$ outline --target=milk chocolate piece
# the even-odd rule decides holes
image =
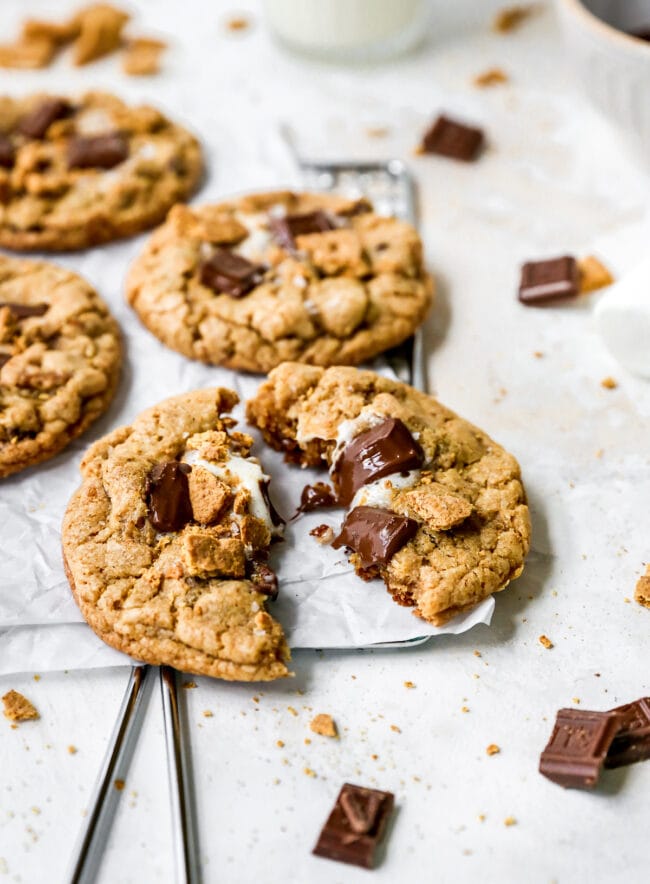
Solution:
[[[247,564],[247,575],[257,591],[268,596],[271,601],[275,601],[279,594],[277,575],[265,562],[258,559],[252,559]]]
[[[377,848],[383,837],[389,820],[394,808],[394,795],[389,792],[366,788],[346,783],[342,787],[335,804],[321,832],[313,853],[318,856],[371,869],[376,866]]]
[[[379,424],[360,434],[347,444],[334,464],[332,475],[340,503],[348,505],[359,488],[368,483],[397,472],[404,472],[421,467],[424,462],[424,453],[403,422],[394,418],[388,418]]]
[[[605,768],[615,768],[650,759],[650,697],[646,697],[616,708],[610,711],[619,714],[622,718],[621,728],[614,739],[605,760]]]
[[[126,139],[121,133],[112,133],[94,136],[78,136],[72,139],[68,146],[68,168],[93,168],[110,169],[127,159],[129,152],[129,147]]]
[[[560,709],[557,714],[555,725],[549,742],[541,755],[539,769],[540,773],[551,780],[566,788],[591,789],[596,785],[607,754],[625,718],[616,712],[598,712],[573,709]]]
[[[0,353],[0,369],[12,358],[12,354],[4,353]]]
[[[15,162],[15,149],[13,143],[7,136],[0,134],[0,167],[8,169],[13,167]]]
[[[20,119],[16,128],[19,133],[33,139],[42,139],[46,133],[51,124],[57,120],[68,116],[71,111],[71,106],[66,100],[59,98],[48,98]]]
[[[282,217],[271,217],[269,223],[270,229],[276,240],[284,249],[294,250],[296,246],[296,237],[335,229],[336,225],[328,214],[320,209],[309,213],[290,215]]]
[[[156,464],[151,470],[147,479],[146,490],[149,519],[158,532],[173,532],[182,530],[192,519],[192,511],[189,490],[188,476],[191,471],[190,465],[176,461],[169,461]]]
[[[399,549],[416,535],[418,528],[418,522],[414,520],[387,510],[366,506],[353,508],[348,514],[342,526],[340,534],[332,542],[333,548],[348,547],[358,554],[362,568],[366,569],[376,565],[386,565]]]
[[[303,489],[301,495],[300,505],[297,510],[294,518],[303,513],[311,511],[320,508],[327,508],[336,506],[338,502],[335,494],[333,490],[328,484],[321,482],[317,482],[312,485],[306,485]]]
[[[9,308],[13,316],[17,319],[21,319],[44,315],[50,307],[46,304],[40,304],[32,305],[20,304],[12,302],[0,302],[0,308],[5,307]]]
[[[200,267],[200,282],[217,293],[224,293],[236,298],[243,296],[262,281],[265,269],[262,265],[252,263],[240,255],[226,249],[219,248],[214,251],[211,257],[203,262]]]
[[[558,258],[526,263],[522,266],[520,285],[518,295],[520,301],[527,305],[540,305],[577,296],[580,288],[580,277],[578,265],[574,257],[566,255]]]
[[[471,162],[477,159],[484,145],[484,133],[480,128],[472,127],[451,119],[441,114],[423,137],[421,148],[422,152],[436,154],[465,162]]]

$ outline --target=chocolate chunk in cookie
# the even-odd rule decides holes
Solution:
[[[360,506],[351,510],[344,522],[340,533],[331,544],[335,548],[347,547],[358,555],[361,568],[368,569],[376,565],[386,565],[400,548],[415,536],[418,530],[418,522],[390,511],[368,506]]]
[[[17,319],[22,319],[37,316],[43,316],[49,308],[49,304],[34,304],[34,305],[0,301],[0,308],[4,307],[8,308],[13,317]]]
[[[251,262],[232,251],[219,247],[200,267],[200,280],[202,284],[219,294],[223,293],[235,298],[240,298],[261,282],[265,270],[263,266]]]
[[[328,231],[336,228],[331,216],[320,209],[309,213],[287,215],[280,217],[271,217],[270,222],[270,228],[276,240],[282,247],[290,250],[295,249],[297,237],[310,234]]]
[[[31,139],[43,139],[52,123],[69,115],[72,110],[71,104],[65,99],[53,97],[45,99],[20,119],[17,125],[17,132]]]
[[[149,473],[146,488],[149,517],[153,525],[158,531],[165,532],[179,531],[193,518],[189,489],[188,476],[192,470],[188,464],[171,461],[156,464]]]
[[[68,168],[95,168],[110,169],[127,159],[129,152],[128,141],[121,133],[111,133],[103,135],[84,137],[79,136],[72,139],[68,146]]]

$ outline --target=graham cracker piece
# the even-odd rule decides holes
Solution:
[[[122,31],[130,17],[127,13],[108,4],[98,3],[84,8],[78,12],[72,21],[79,29],[79,33],[74,45],[73,63],[77,66],[84,65],[110,53],[114,52],[120,46]]]
[[[243,543],[237,538],[215,536],[213,532],[198,529],[184,535],[182,543],[183,547],[183,556],[186,572],[192,576],[211,574],[240,578],[245,576],[245,553]]]
[[[584,294],[591,292],[610,285],[615,281],[613,276],[609,270],[595,257],[590,255],[577,260],[580,278],[580,292]]]
[[[320,735],[332,738],[338,737],[338,731],[335,723],[332,717],[329,714],[321,713],[315,716],[310,723],[310,729],[314,732]]]
[[[200,466],[194,466],[188,478],[190,500],[194,519],[201,524],[208,525],[215,523],[229,503],[232,498],[232,494],[229,487],[211,472]]]
[[[2,701],[4,706],[4,716],[11,721],[22,721],[38,719],[40,717],[38,711],[26,697],[14,690],[11,690],[2,697]]]
[[[650,565],[648,565],[644,575],[640,577],[636,584],[634,598],[637,603],[647,608],[650,608]]]
[[[45,37],[34,37],[30,38],[23,38],[11,44],[0,45],[0,67],[23,69],[40,69],[48,66],[53,57],[56,50],[56,43]]]
[[[434,484],[421,486],[404,493],[400,497],[410,511],[422,519],[435,530],[446,531],[461,523],[471,515],[473,508],[470,502],[461,496],[448,492],[441,486]]]
[[[144,76],[156,74],[160,71],[160,58],[167,45],[164,41],[152,38],[137,38],[130,40],[122,57],[122,70],[129,76]]]
[[[246,546],[250,546],[255,549],[259,549],[268,547],[271,541],[271,534],[269,529],[265,522],[249,514],[245,514],[241,519],[240,524],[240,532],[242,541]]]

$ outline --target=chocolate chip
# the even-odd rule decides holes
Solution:
[[[472,127],[453,120],[441,114],[423,137],[421,149],[424,153],[431,153],[466,162],[471,162],[477,159],[484,145],[484,133],[480,128]]]
[[[19,133],[33,139],[42,139],[52,123],[69,115],[72,109],[70,103],[64,99],[58,98],[48,98],[38,105],[19,120],[16,128]]]
[[[645,697],[631,703],[615,708],[610,712],[619,714],[622,718],[621,727],[613,741],[605,759],[605,768],[615,768],[650,759],[650,697]]]
[[[156,464],[149,473],[146,484],[146,491],[149,519],[158,532],[174,532],[182,530],[192,518],[192,510],[189,492],[188,476],[192,468],[187,464],[176,461],[169,461]]]
[[[542,775],[566,788],[590,789],[596,785],[606,757],[614,739],[621,728],[623,717],[615,712],[595,712],[568,708],[558,710],[554,728],[549,741],[540,758],[539,770]]]
[[[566,255],[558,258],[526,263],[522,266],[520,283],[518,295],[520,301],[527,305],[538,305],[577,296],[579,292],[580,282],[579,268],[574,257]]]
[[[262,282],[265,269],[262,265],[254,264],[235,252],[218,247],[214,252],[211,257],[202,263],[199,271],[201,283],[217,293],[224,293],[236,298],[241,297]]]
[[[340,534],[331,542],[334,548],[346,547],[357,553],[362,568],[367,569],[377,565],[386,565],[397,552],[410,540],[415,536],[418,530],[418,522],[388,510],[365,506],[360,506],[351,510],[343,523]]]
[[[377,848],[383,837],[386,827],[394,808],[394,795],[389,792],[366,788],[346,783],[342,787],[335,804],[321,832],[313,853],[318,856],[367,868],[373,868],[376,863]]]
[[[315,509],[333,507],[337,505],[337,498],[333,490],[328,484],[321,482],[317,482],[312,485],[307,485],[302,489],[300,504],[293,519],[303,513],[315,510]]]
[[[129,147],[127,139],[121,133],[112,133],[87,137],[83,136],[77,136],[70,141],[68,147],[68,168],[95,168],[110,169],[124,161],[129,156]]]
[[[325,211],[318,210],[309,213],[289,215],[282,217],[271,217],[269,224],[272,233],[279,245],[288,250],[294,250],[296,246],[296,237],[314,233],[324,232],[335,229],[336,225],[331,217]]]
[[[43,304],[28,305],[11,302],[0,302],[0,308],[7,307],[16,319],[24,319],[24,318],[41,316],[45,314],[49,308],[49,305]]]
[[[367,483],[397,472],[404,472],[421,467],[424,462],[424,452],[400,419],[388,418],[379,424],[360,434],[347,444],[334,464],[332,476],[338,495],[339,501],[344,505],[350,504],[357,490]]]
[[[13,168],[15,161],[15,149],[11,139],[4,135],[0,135],[0,167],[5,168]]]

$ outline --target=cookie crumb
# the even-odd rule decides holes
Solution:
[[[601,386],[606,389],[610,390],[618,388],[618,383],[613,377],[609,376],[601,380]]]
[[[573,704],[579,705],[581,701],[580,698],[574,697],[572,699]]]
[[[308,767],[303,768],[303,773],[308,776],[314,778],[318,777],[317,776],[316,772],[312,769]]]
[[[501,84],[509,82],[509,77],[503,69],[496,67],[494,67],[474,76],[472,81],[474,86],[478,88],[489,88]]]
[[[487,755],[490,756],[500,753],[500,747],[496,744],[491,744],[487,746],[486,751]]]
[[[34,674],[33,679],[33,680],[37,682],[40,681],[41,677],[39,674]]]
[[[479,822],[484,822],[486,818],[486,815],[481,813],[477,817]]]
[[[465,706],[462,706],[461,708],[461,712],[463,713],[467,713],[470,711],[469,707]]]
[[[492,23],[492,28],[495,32],[502,33],[509,33],[517,28],[536,11],[537,4],[528,4],[526,5],[517,5],[505,7],[497,12],[493,18]]]
[[[517,821],[513,816],[509,816],[504,819],[504,825],[508,827],[511,826],[516,825]]]
[[[408,680],[404,682],[404,687],[408,689],[412,689],[416,687],[416,686],[412,681]]]
[[[226,29],[232,32],[241,32],[250,29],[251,25],[251,20],[243,15],[231,16],[226,20],[225,25]]]
[[[13,722],[39,719],[39,714],[37,710],[29,700],[21,694],[15,690],[11,690],[2,697],[2,701],[4,706],[4,714],[6,718]]]
[[[533,352],[533,356],[538,359],[542,359],[545,355],[543,351],[537,350]]]
[[[370,138],[382,138],[387,137],[390,133],[390,128],[386,126],[370,126],[365,129],[365,134]]]
[[[118,791],[123,791],[125,787],[125,781],[122,779],[115,779],[114,784],[114,788]]]
[[[202,712],[203,716],[207,718],[213,717],[213,713],[211,710],[207,709]]]
[[[298,713],[296,709],[292,706],[287,706],[287,709],[292,716],[297,717]]]
[[[392,724],[391,723],[390,728],[391,730],[397,733],[401,733],[401,730],[398,725]]]
[[[313,732],[329,738],[334,738],[338,737],[338,732],[337,727],[332,717],[328,714],[321,713],[315,716],[310,723],[310,728]]]
[[[543,647],[547,649],[550,649],[554,647],[553,642],[545,635],[543,634],[539,636],[538,640]]]
[[[193,689],[197,687],[197,685],[195,681],[188,681],[182,683],[182,688],[185,689]]]
[[[636,602],[642,606],[650,609],[650,565],[648,565],[644,575],[640,577],[636,584],[634,596]]]
[[[474,650],[473,652],[474,656],[479,657],[479,658],[483,656],[479,650]]]
[[[280,739],[279,738],[276,742],[276,746],[279,748],[283,748],[285,745],[284,741]]]
[[[78,751],[77,747],[71,744],[67,747],[67,749],[68,753],[72,755],[76,754]]]
[[[159,73],[161,55],[168,45],[163,41],[151,38],[137,38],[129,40],[122,58],[122,71],[129,76],[149,76]]]
[[[614,278],[610,271],[596,258],[590,255],[578,260],[578,266],[580,277],[580,291],[583,295],[608,286],[614,282]]]

